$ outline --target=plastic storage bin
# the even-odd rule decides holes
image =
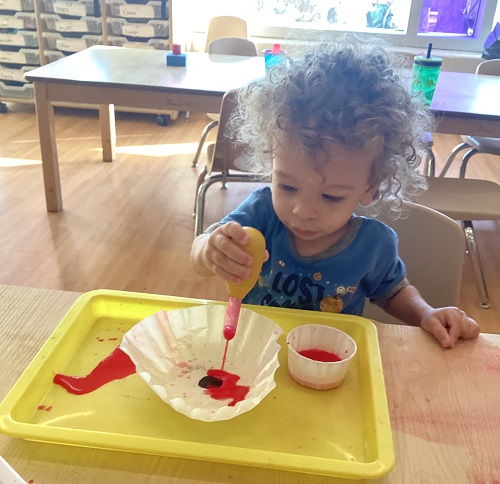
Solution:
[[[10,68],[4,65],[0,65],[0,82],[4,82],[6,86],[10,83],[22,83],[24,84],[29,82],[24,78],[24,74],[36,68],[36,66],[22,66],[20,69]]]
[[[34,49],[21,49],[17,51],[12,51],[0,50],[0,63],[13,64],[19,64],[40,65],[40,55],[38,50]]]
[[[123,0],[119,1],[115,1],[107,3],[107,8],[108,16],[132,19],[149,19],[168,20],[168,11],[165,7],[162,12],[162,2],[158,0],[152,0],[145,4],[130,4]]]
[[[26,12],[18,12],[13,15],[0,15],[0,28],[2,29],[6,28],[13,29],[36,29],[36,18],[34,13]]]
[[[49,0],[41,0],[42,11],[46,13],[51,13],[59,15],[75,17],[95,16],[99,16],[99,2],[94,2],[94,0],[71,0],[67,1]]]
[[[168,39],[150,39],[144,42],[130,40],[125,37],[119,36],[108,36],[108,44],[114,46],[126,47],[133,48],[142,48],[164,50],[170,50],[170,44]]]
[[[0,81],[0,98],[16,99],[17,98],[25,100],[28,99],[33,98],[33,86],[31,83],[27,83],[21,86],[17,85],[10,85],[6,82]]]
[[[0,0],[0,10],[15,11],[27,11],[34,12],[34,0]]]
[[[161,20],[150,20],[146,23],[134,23],[122,18],[108,18],[108,24],[111,34],[114,35],[147,39],[155,37],[169,37],[169,22]]]
[[[15,31],[14,29],[10,32],[4,33],[0,32],[0,46],[30,47],[38,47],[38,42],[37,35],[35,31]]]
[[[74,53],[85,49],[94,45],[99,45],[103,43],[103,36],[86,34],[81,37],[70,37],[60,33],[52,32],[44,32],[43,34],[45,49],[54,51],[57,50],[64,52],[69,52]]]
[[[93,17],[82,17],[79,19],[66,19],[56,14],[41,14],[42,26],[43,30],[48,31],[52,31],[66,33],[72,32],[77,33],[84,33],[101,34],[102,30],[101,19]]]

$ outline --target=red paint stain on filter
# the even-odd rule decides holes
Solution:
[[[199,385],[206,388],[204,393],[217,400],[232,399],[228,406],[234,406],[245,398],[249,390],[249,386],[238,385],[237,383],[240,378],[240,376],[218,369],[208,369],[207,374],[208,378],[206,381],[207,385],[201,383],[207,378],[206,376],[200,381]]]

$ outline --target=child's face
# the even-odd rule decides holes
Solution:
[[[367,205],[371,202],[377,187],[369,184],[369,178],[373,155],[364,151],[347,148],[340,144],[335,143],[327,161],[315,168],[315,162],[291,144],[277,154],[273,162],[272,181],[273,204],[279,218],[292,234],[295,248],[300,255],[307,256],[317,255],[339,240],[347,231],[349,221],[358,204]]]

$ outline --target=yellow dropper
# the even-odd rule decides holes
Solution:
[[[266,243],[263,234],[257,229],[250,227],[242,227],[250,237],[249,243],[245,245],[238,244],[243,250],[253,257],[253,262],[252,271],[250,277],[237,284],[226,282],[228,290],[229,300],[224,323],[224,336],[226,340],[231,340],[235,335],[239,317],[242,300],[254,286],[260,274],[264,260]]]

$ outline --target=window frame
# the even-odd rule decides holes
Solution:
[[[409,16],[408,27],[406,33],[391,31],[381,31],[384,29],[367,29],[365,32],[385,38],[393,45],[409,48],[426,48],[431,41],[435,49],[471,52],[482,52],[485,39],[490,33],[493,27],[498,0],[482,0],[477,20],[480,27],[473,37],[462,35],[456,35],[433,33],[418,34],[420,15],[423,0],[412,0]],[[249,36],[257,40],[262,39],[269,43],[269,39],[285,42],[293,41],[297,39],[309,39],[324,38],[330,35],[335,36],[350,31],[346,30],[323,29],[286,27],[277,27],[257,24],[254,20],[247,19],[248,23]],[[200,19],[192,19],[192,12],[197,10],[191,10],[191,19],[186,23],[191,25],[192,31],[202,33],[201,29],[193,27],[200,24]],[[233,11],[218,12],[215,7],[213,15],[232,15],[239,16],[236,6]],[[191,2],[185,0],[186,4]]]

